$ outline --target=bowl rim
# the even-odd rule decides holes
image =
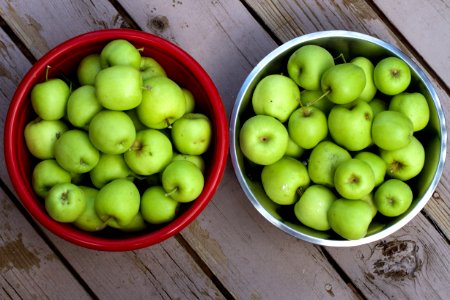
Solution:
[[[437,186],[443,172],[446,157],[447,145],[447,134],[445,116],[438,96],[433,85],[428,77],[424,72],[413,60],[397,47],[385,41],[370,35],[354,31],[340,30],[325,30],[306,34],[296,37],[282,44],[267,54],[253,69],[248,75],[244,81],[237,95],[230,119],[230,153],[232,165],[239,183],[246,196],[256,209],[265,219],[278,228],[288,234],[301,240],[322,246],[341,247],[352,247],[366,244],[380,240],[390,235],[400,229],[414,218],[423,208],[431,197]],[[394,54],[405,61],[412,70],[422,79],[426,89],[429,93],[436,108],[437,114],[439,120],[440,138],[440,155],[437,168],[428,188],[422,198],[412,210],[404,217],[394,224],[396,226],[390,226],[377,233],[370,235],[358,240],[343,240],[325,239],[311,236],[295,230],[277,219],[266,210],[259,202],[256,196],[251,190],[246,183],[238,160],[238,138],[236,129],[242,104],[243,97],[248,91],[254,79],[272,59],[283,53],[296,48],[299,45],[306,42],[310,43],[325,38],[350,38],[367,41],[382,47],[389,52]]]
[[[192,56],[175,44],[163,38],[147,32],[133,29],[100,29],[75,36],[57,45],[42,56],[27,72],[17,87],[9,106],[5,121],[4,136],[4,151],[6,166],[12,184],[19,200],[31,216],[51,232],[65,240],[86,248],[105,251],[127,251],[146,247],[160,242],[176,234],[192,222],[204,209],[211,200],[219,185],[226,167],[229,146],[228,122],[224,106],[219,93],[213,81],[203,67]],[[20,115],[21,99],[27,99],[31,86],[30,81],[37,76],[36,72],[43,69],[54,59],[63,55],[65,51],[75,49],[100,40],[105,42],[118,38],[128,38],[134,41],[144,41],[148,44],[162,48],[195,75],[200,84],[204,89],[209,101],[214,107],[213,115],[214,121],[213,135],[217,136],[212,158],[214,162],[208,180],[209,188],[204,190],[197,200],[191,203],[190,207],[170,223],[154,231],[117,240],[96,236],[88,232],[84,232],[75,228],[69,229],[70,225],[57,222],[51,219],[40,206],[35,195],[29,191],[21,175],[19,167],[20,163],[15,158],[17,147],[14,141],[18,138],[18,134],[14,127]]]

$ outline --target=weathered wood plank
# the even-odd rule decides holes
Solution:
[[[135,298],[146,298],[150,295],[160,299],[175,298],[186,298],[190,299],[203,298],[220,299],[222,296],[211,280],[198,266],[186,250],[174,239],[170,240],[159,246],[128,253],[110,253],[93,251],[74,246],[44,230],[59,251],[66,257],[68,261],[90,286],[95,294],[101,298],[126,297],[131,295]],[[105,1],[96,1],[95,5],[88,1],[82,2],[59,1],[53,2],[31,3],[24,1],[17,1],[13,3],[1,1],[0,6],[2,15],[14,32],[18,33],[35,57],[41,57],[50,47],[76,35],[95,29],[107,27],[117,27],[123,23],[118,22],[117,12]],[[31,65],[4,33],[1,33],[1,42],[2,60],[0,61],[2,73],[0,79],[2,96],[0,101],[2,130],[9,102],[19,81]],[[62,11],[69,9],[75,14],[69,17],[72,23],[67,23],[67,19],[61,18],[55,18],[51,15],[56,11]],[[1,162],[2,178],[11,188],[5,169],[4,158]],[[28,23],[31,19],[40,26],[38,34],[28,27]],[[55,35],[54,27],[61,28]],[[21,221],[26,225],[26,219]],[[39,258],[45,261],[45,256]],[[38,8],[33,6],[43,6]]]
[[[384,240],[367,245],[348,249],[330,248],[325,248],[339,263],[358,287],[363,291],[365,296],[371,299],[446,299],[450,293],[450,274],[449,270],[450,258],[445,254],[450,252],[450,246],[445,240],[434,234],[428,220],[421,214],[411,221],[408,225]]]
[[[375,3],[392,24],[394,24],[401,33],[415,49],[427,62],[442,79],[450,88],[450,58],[448,50],[450,47],[450,5],[449,1],[435,1],[431,0],[427,1],[411,0],[394,1],[382,0],[374,0]]]
[[[45,242],[36,232],[0,187],[0,299],[42,299],[46,298],[53,299],[89,299],[90,297],[86,290],[48,246]]]

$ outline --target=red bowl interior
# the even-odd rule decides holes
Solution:
[[[75,244],[88,248],[107,251],[123,251],[141,248],[152,245],[173,236],[195,219],[211,200],[222,178],[226,163],[228,151],[228,125],[225,110],[219,94],[213,82],[203,68],[186,52],[170,42],[154,35],[140,31],[128,29],[108,29],[86,33],[68,40],[54,48],[37,61],[25,76],[16,91],[10,104],[5,124],[4,141],[6,163],[8,172],[15,190],[25,208],[43,226],[58,236]],[[42,200],[37,197],[31,185],[31,176],[33,167],[36,161],[27,150],[23,134],[26,124],[35,117],[29,98],[32,87],[37,83],[45,80],[46,67],[50,65],[49,78],[73,74],[76,67],[83,57],[92,53],[98,53],[107,42],[119,38],[127,39],[138,48],[143,48],[143,55],[153,57],[162,65],[169,77],[192,92],[196,100],[196,110],[205,113],[211,119],[213,126],[213,142],[205,157],[207,168],[205,172],[205,184],[204,189],[200,196],[185,209],[176,219],[162,227],[155,228],[140,233],[115,236],[104,235],[86,232],[78,229],[71,225],[57,222],[50,218],[46,212]]]

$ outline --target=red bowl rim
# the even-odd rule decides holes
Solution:
[[[127,251],[146,247],[160,242],[178,233],[196,218],[211,200],[219,185],[226,166],[228,153],[228,123],[225,110],[219,93],[212,80],[200,64],[185,51],[176,45],[162,38],[147,32],[131,29],[103,29],[82,34],[74,37],[58,45],[41,57],[25,75],[12,98],[6,117],[4,135],[4,147],[6,166],[13,186],[21,202],[33,218],[54,234],[70,242],[86,248],[105,251]],[[23,179],[20,172],[19,163],[16,159],[17,149],[17,143],[14,142],[17,137],[17,132],[14,127],[20,114],[21,99],[26,99],[31,88],[30,80],[36,76],[36,71],[44,69],[54,58],[60,56],[64,51],[94,42],[112,40],[120,37],[149,42],[159,47],[163,46],[166,52],[175,57],[193,73],[204,88],[212,104],[215,108],[211,117],[216,125],[213,134],[217,137],[212,158],[214,162],[204,189],[200,196],[185,212],[170,223],[163,227],[154,231],[137,236],[133,236],[118,240],[108,239],[77,230],[70,230],[67,224],[58,223],[50,218],[37,202],[35,196],[30,194],[26,184]]]

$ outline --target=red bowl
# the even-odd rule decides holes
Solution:
[[[20,200],[31,216],[46,228],[58,236],[72,243],[88,248],[107,251],[124,251],[142,248],[162,241],[176,234],[193,221],[209,203],[218,187],[226,165],[228,152],[228,125],[225,110],[219,94],[212,80],[203,68],[187,53],[172,43],[154,35],[140,31],[128,29],[110,29],[91,32],[77,36],[62,43],[47,53],[32,66],[19,85],[10,104],[5,123],[4,138],[5,159],[8,172],[15,190]],[[110,41],[119,38],[127,39],[138,48],[143,48],[143,55],[153,57],[162,65],[169,77],[192,92],[196,100],[196,110],[208,114],[213,126],[213,140],[205,158],[206,165],[204,190],[198,198],[182,211],[176,219],[161,227],[155,227],[139,233],[115,234],[92,233],[80,230],[69,224],[60,223],[50,218],[46,211],[42,200],[34,192],[31,183],[31,174],[36,161],[29,152],[26,146],[23,134],[26,124],[35,117],[30,100],[31,89],[37,83],[45,80],[46,67],[50,65],[49,78],[73,74],[80,60],[88,54],[97,53]]]

